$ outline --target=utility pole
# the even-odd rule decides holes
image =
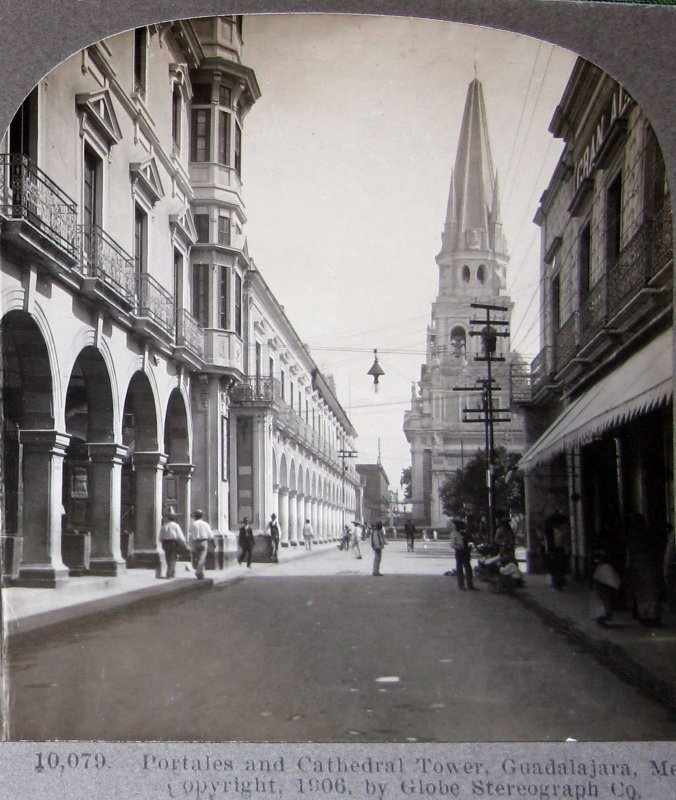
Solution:
[[[508,310],[503,306],[475,303],[470,307],[485,311],[485,318],[469,320],[474,329],[470,331],[470,336],[480,336],[482,345],[482,355],[475,356],[475,361],[487,363],[487,378],[477,378],[476,386],[454,387],[454,391],[481,392],[481,405],[476,408],[463,408],[463,422],[484,422],[485,448],[487,465],[486,482],[489,517],[488,521],[489,539],[493,542],[495,531],[494,466],[495,449],[494,442],[494,425],[510,421],[509,408],[494,407],[493,392],[501,389],[493,377],[491,365],[495,362],[505,362],[505,357],[496,354],[498,338],[509,338],[509,320],[491,318],[491,312],[504,313]]]
[[[344,436],[342,442],[342,447],[337,452],[341,459],[341,477],[342,499],[341,509],[342,517],[341,538],[345,529],[345,475],[347,467],[346,462],[345,464],[347,458],[356,458],[358,455],[357,451],[345,448]]]

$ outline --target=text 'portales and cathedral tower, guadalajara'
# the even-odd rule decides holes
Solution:
[[[477,393],[457,391],[457,387],[476,386],[477,379],[485,376],[485,364],[474,360],[481,351],[480,337],[470,337],[470,320],[479,317],[471,303],[491,303],[505,308],[502,319],[509,321],[513,304],[506,292],[506,269],[509,259],[501,224],[497,173],[491,155],[482,83],[476,78],[469,83],[454,168],[452,173],[441,249],[436,258],[439,270],[439,291],[431,310],[431,321],[427,329],[426,362],[422,365],[420,381],[412,386],[411,409],[405,413],[404,431],[411,448],[411,480],[413,516],[420,523],[437,527],[445,524],[438,491],[446,477],[484,446],[485,432],[482,422],[463,423],[463,408],[477,406]],[[498,340],[498,353],[508,359],[496,371],[496,382],[500,388],[494,392],[494,406],[509,406],[509,338]],[[520,417],[512,416],[512,421],[495,429],[495,444],[519,452],[524,441]]]

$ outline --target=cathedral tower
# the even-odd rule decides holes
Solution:
[[[421,380],[412,386],[411,409],[405,413],[404,430],[411,449],[413,516],[423,525],[442,528],[446,523],[439,499],[439,488],[449,473],[462,466],[486,442],[483,423],[463,423],[463,407],[478,405],[478,394],[454,391],[456,387],[476,385],[477,378],[485,376],[485,364],[474,360],[480,349],[479,337],[470,337],[470,320],[479,316],[472,303],[489,303],[506,307],[504,319],[509,320],[513,304],[506,292],[505,282],[508,257],[500,219],[498,179],[491,155],[486,113],[481,82],[475,78],[468,88],[454,167],[451,178],[441,249],[436,258],[439,272],[439,290],[431,311],[431,321],[427,330],[426,360],[421,369]],[[519,418],[512,414],[512,422],[495,428],[495,445],[518,451],[522,445],[522,424]],[[508,370],[500,369],[496,377],[501,389],[494,394],[494,405],[504,407],[509,404]],[[509,352],[509,339],[500,339],[498,347],[506,357]]]

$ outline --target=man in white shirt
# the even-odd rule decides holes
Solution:
[[[203,518],[203,511],[197,508],[192,515],[192,520],[189,527],[189,534],[188,538],[192,554],[192,565],[196,572],[196,576],[199,580],[204,578],[204,568],[209,542],[213,540],[213,536],[210,526]]]
[[[312,548],[312,540],[314,536],[312,526],[309,519],[306,519],[302,530],[302,534],[304,541],[306,549],[311,550]]]
[[[177,517],[176,513],[171,509],[165,515],[163,524],[160,530],[160,540],[166,557],[167,569],[167,579],[175,577],[175,569],[179,548],[186,545],[186,541],[180,526],[176,521]]]

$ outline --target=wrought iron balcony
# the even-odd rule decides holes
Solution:
[[[51,241],[75,259],[78,251],[77,210],[75,202],[56,184],[24,155],[8,154],[0,154],[0,213],[13,219],[24,219],[36,228]]]
[[[577,329],[578,313],[574,312],[558,331],[555,338],[556,370],[560,371],[570,362],[578,350]]]
[[[580,333],[581,345],[586,344],[597,333],[603,328],[607,320],[608,311],[607,294],[607,283],[606,276],[603,274],[589,292],[581,306],[580,311]]]
[[[553,357],[553,348],[550,346],[545,346],[531,363],[531,384],[533,394],[536,394],[548,381],[554,370]]]
[[[509,389],[510,403],[520,403],[530,401],[532,394],[532,378],[529,365],[522,363],[509,363]]]
[[[189,350],[196,355],[202,358],[204,354],[204,331],[195,318],[186,309],[179,309],[177,316],[177,332],[176,343],[177,347],[183,347]]]
[[[173,296],[165,289],[150,274],[144,273],[138,277],[138,299],[137,316],[149,320],[166,334],[173,338],[175,326],[175,304]]]
[[[619,311],[646,285],[649,274],[649,265],[651,249],[651,233],[649,225],[643,225],[621,252],[615,262],[608,270],[608,310],[610,318]]]
[[[78,232],[80,243],[81,258],[79,270],[85,277],[96,278],[132,305],[136,296],[136,274],[133,258],[111,237],[98,225],[79,225]]]
[[[649,269],[649,278],[656,275],[669,264],[673,257],[672,222],[672,216],[671,203],[668,197],[663,206],[655,215],[651,223],[652,235],[652,256]]]
[[[263,376],[246,376],[243,380],[236,384],[231,390],[230,395],[233,403],[251,403],[256,402],[269,403],[278,402],[281,398],[281,388],[278,380],[274,378]]]

